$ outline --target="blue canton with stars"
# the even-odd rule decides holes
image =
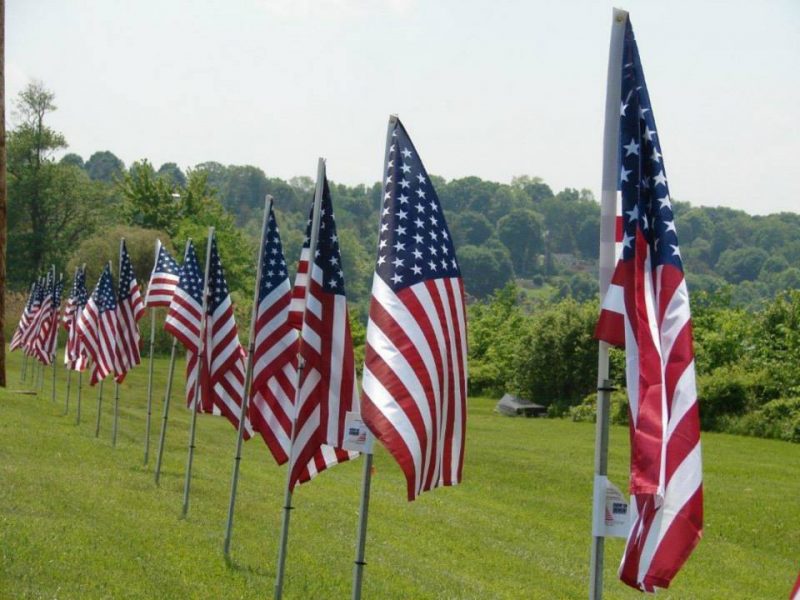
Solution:
[[[113,286],[113,281],[110,269],[110,265],[106,264],[92,296],[93,301],[97,307],[100,316],[107,311],[116,309],[116,298]]]
[[[180,277],[178,287],[190,296],[198,305],[202,303],[203,287],[204,286],[203,271],[201,271],[197,255],[194,247],[190,239],[187,245],[183,264],[180,268]]]
[[[229,289],[226,281],[223,267],[220,258],[217,245],[216,237],[212,235],[209,271],[209,298],[207,310],[207,315],[213,315],[229,295]]]
[[[631,24],[627,21],[623,51],[622,83],[621,88],[620,165],[619,188],[621,192],[624,230],[622,260],[633,259],[637,228],[649,244],[653,267],[669,264],[682,270],[682,266],[668,185],[654,118],[636,42]]]
[[[122,244],[120,258],[120,273],[119,278],[118,301],[120,303],[130,298],[131,294],[130,288],[131,282],[135,280],[132,266],[125,242],[123,240]]]
[[[159,252],[153,272],[156,273],[165,273],[177,276],[180,276],[180,267],[170,254],[166,250],[163,245],[159,245]]]
[[[278,226],[271,206],[264,234],[264,245],[262,249],[262,261],[261,278],[259,292],[259,303],[277,287],[288,280],[288,273],[282,247]]]
[[[394,119],[386,148],[384,194],[381,217],[376,272],[394,292],[425,280],[449,277],[461,277],[450,234],[436,193],[420,158],[404,127],[398,119]]]
[[[344,275],[341,264],[341,258],[330,192],[327,179],[325,177],[320,210],[320,224],[314,263],[322,270],[323,278],[323,290],[327,293],[345,295],[345,288]],[[303,248],[309,248],[313,211],[313,203],[309,216]]]
[[[61,303],[64,285],[62,276],[55,285],[53,291],[52,299],[53,307],[57,309],[60,307]]]
[[[74,278],[73,286],[71,294],[72,300],[78,311],[82,310],[88,302],[88,293],[86,287],[86,275],[85,268],[78,270]]]

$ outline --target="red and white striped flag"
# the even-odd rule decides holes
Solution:
[[[64,310],[62,319],[63,325],[67,332],[67,342],[65,346],[65,356],[64,361],[67,368],[74,371],[83,371],[88,365],[88,357],[80,338],[77,323],[78,319],[88,300],[85,280],[86,278],[85,267],[76,269],[71,292]]]
[[[180,279],[180,267],[174,259],[164,247],[159,239],[157,240],[156,259],[148,284],[145,299],[145,304],[147,308],[162,307],[169,307],[173,295]]]
[[[241,408],[244,396],[245,364],[246,352],[239,342],[232,301],[217,247],[216,238],[212,235],[211,244],[208,289],[208,298],[204,346],[201,350],[201,375],[200,392],[204,402],[209,398],[213,403],[237,430],[242,413]],[[246,417],[243,435],[246,440],[252,435],[252,427]]]
[[[796,582],[789,597],[789,600],[800,600],[800,574],[799,574]]]
[[[628,20],[624,39],[621,102],[620,148],[623,231],[622,252],[603,303],[596,334],[599,339],[625,347],[631,435],[631,491],[634,518],[620,569],[620,578],[630,586],[647,591],[668,587],[702,536],[703,501],[700,433],[689,300],[657,130],[632,29]]]
[[[87,353],[94,363],[90,382],[93,386],[113,372],[115,359],[115,347],[117,331],[116,297],[114,292],[110,264],[106,264],[95,288],[84,309],[78,318],[77,325],[83,343]]]
[[[33,353],[40,362],[45,365],[52,365],[55,359],[55,348],[57,340],[59,313],[63,288],[63,277],[59,276],[58,280],[55,279],[55,272],[53,272],[53,281],[37,317],[39,323],[37,334],[33,341]]]
[[[422,492],[441,486],[455,485],[461,481],[465,442],[467,383],[466,317],[461,276],[450,234],[436,193],[416,149],[400,121],[392,116],[386,150],[385,191],[379,235],[379,245],[367,329],[361,405],[362,416],[373,433],[393,455],[406,476],[408,500],[413,500]]]
[[[34,282],[31,286],[30,292],[16,329],[9,346],[10,351],[14,351],[23,345],[23,338],[31,323],[35,305],[37,300],[37,296],[40,295],[39,286],[38,282]]]
[[[30,324],[22,338],[22,344],[27,355],[39,359],[39,354],[37,347],[43,324],[47,321],[50,314],[49,308],[50,304],[49,300],[54,284],[53,273],[49,271],[45,277],[40,279],[40,293],[34,306]]]
[[[193,244],[189,241],[186,247],[183,264],[180,269],[180,277],[169,305],[165,323],[165,330],[172,334],[186,349],[186,404],[190,409],[194,401],[194,386],[199,374],[198,356],[200,345],[200,328],[202,312],[202,300],[204,289],[204,277]],[[202,404],[198,406],[198,412],[212,412],[212,405],[209,398],[205,406]]]
[[[290,461],[290,491],[297,484],[308,480],[329,466],[354,458],[358,454],[342,450],[346,412],[351,411],[356,401],[357,392],[352,344],[339,247],[329,187],[324,175],[316,255],[313,261],[309,261],[310,255],[311,220],[309,222],[298,271],[296,287],[308,287],[300,339],[300,355],[304,363],[296,399],[296,421]]]
[[[291,445],[291,434],[297,373],[298,333],[289,322],[289,313],[291,289],[279,232],[274,214],[271,208],[263,235],[264,243],[261,249],[261,269],[256,320],[254,331],[255,339],[249,409],[249,417],[254,429],[261,435],[279,465],[288,461]]]
[[[141,336],[138,327],[138,321],[143,317],[145,310],[140,291],[127,250],[125,243],[122,239],[120,249],[120,266],[119,285],[116,310],[117,314],[117,331],[115,373],[117,382],[121,383],[129,370],[140,364],[141,360],[140,349]]]

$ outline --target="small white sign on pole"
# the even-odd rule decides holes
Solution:
[[[593,536],[628,538],[631,522],[631,506],[621,490],[612,483],[604,476],[596,476],[595,493],[594,503],[600,506],[601,510],[594,510],[595,520],[593,527]]]
[[[374,441],[374,437],[362,419],[360,413],[350,411],[346,413],[345,424],[345,432],[343,446],[345,450],[371,454],[373,450]]]

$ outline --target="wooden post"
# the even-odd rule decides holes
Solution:
[[[6,147],[5,108],[5,0],[0,0],[0,387],[6,387],[5,338],[4,334],[5,314],[6,252],[7,242],[7,218]]]

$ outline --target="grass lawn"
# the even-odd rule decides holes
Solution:
[[[176,386],[160,489],[155,487],[152,475],[160,418],[167,360],[157,360],[150,466],[142,465],[147,363],[130,375],[121,389],[121,418],[117,448],[110,447],[113,385],[106,385],[101,436],[95,439],[96,390],[85,387],[82,423],[76,427],[74,384],[69,416],[63,416],[66,374],[58,371],[57,403],[50,402],[50,369],[46,370],[45,391],[38,396],[19,393],[20,354],[9,355],[9,389],[0,391],[0,598],[263,598],[272,596],[285,474],[258,438],[245,444],[230,565],[221,553],[236,433],[225,420],[200,415],[189,518],[179,520],[189,417],[180,400],[182,381]],[[493,399],[471,398],[464,484],[434,491],[408,504],[401,472],[382,448],[376,450],[363,597],[375,599],[460,598],[585,598],[587,593],[594,426],[563,421],[510,419],[493,414]],[[658,595],[664,599],[786,598],[800,567],[800,445],[717,434],[703,435],[706,510],[705,537],[669,590]],[[357,461],[335,467],[296,491],[290,535],[284,598],[349,598],[360,488],[361,463]],[[623,540],[609,540],[606,545],[605,598],[640,598],[615,578]],[[627,431],[616,426],[611,433],[611,478],[623,489],[627,481]]]

